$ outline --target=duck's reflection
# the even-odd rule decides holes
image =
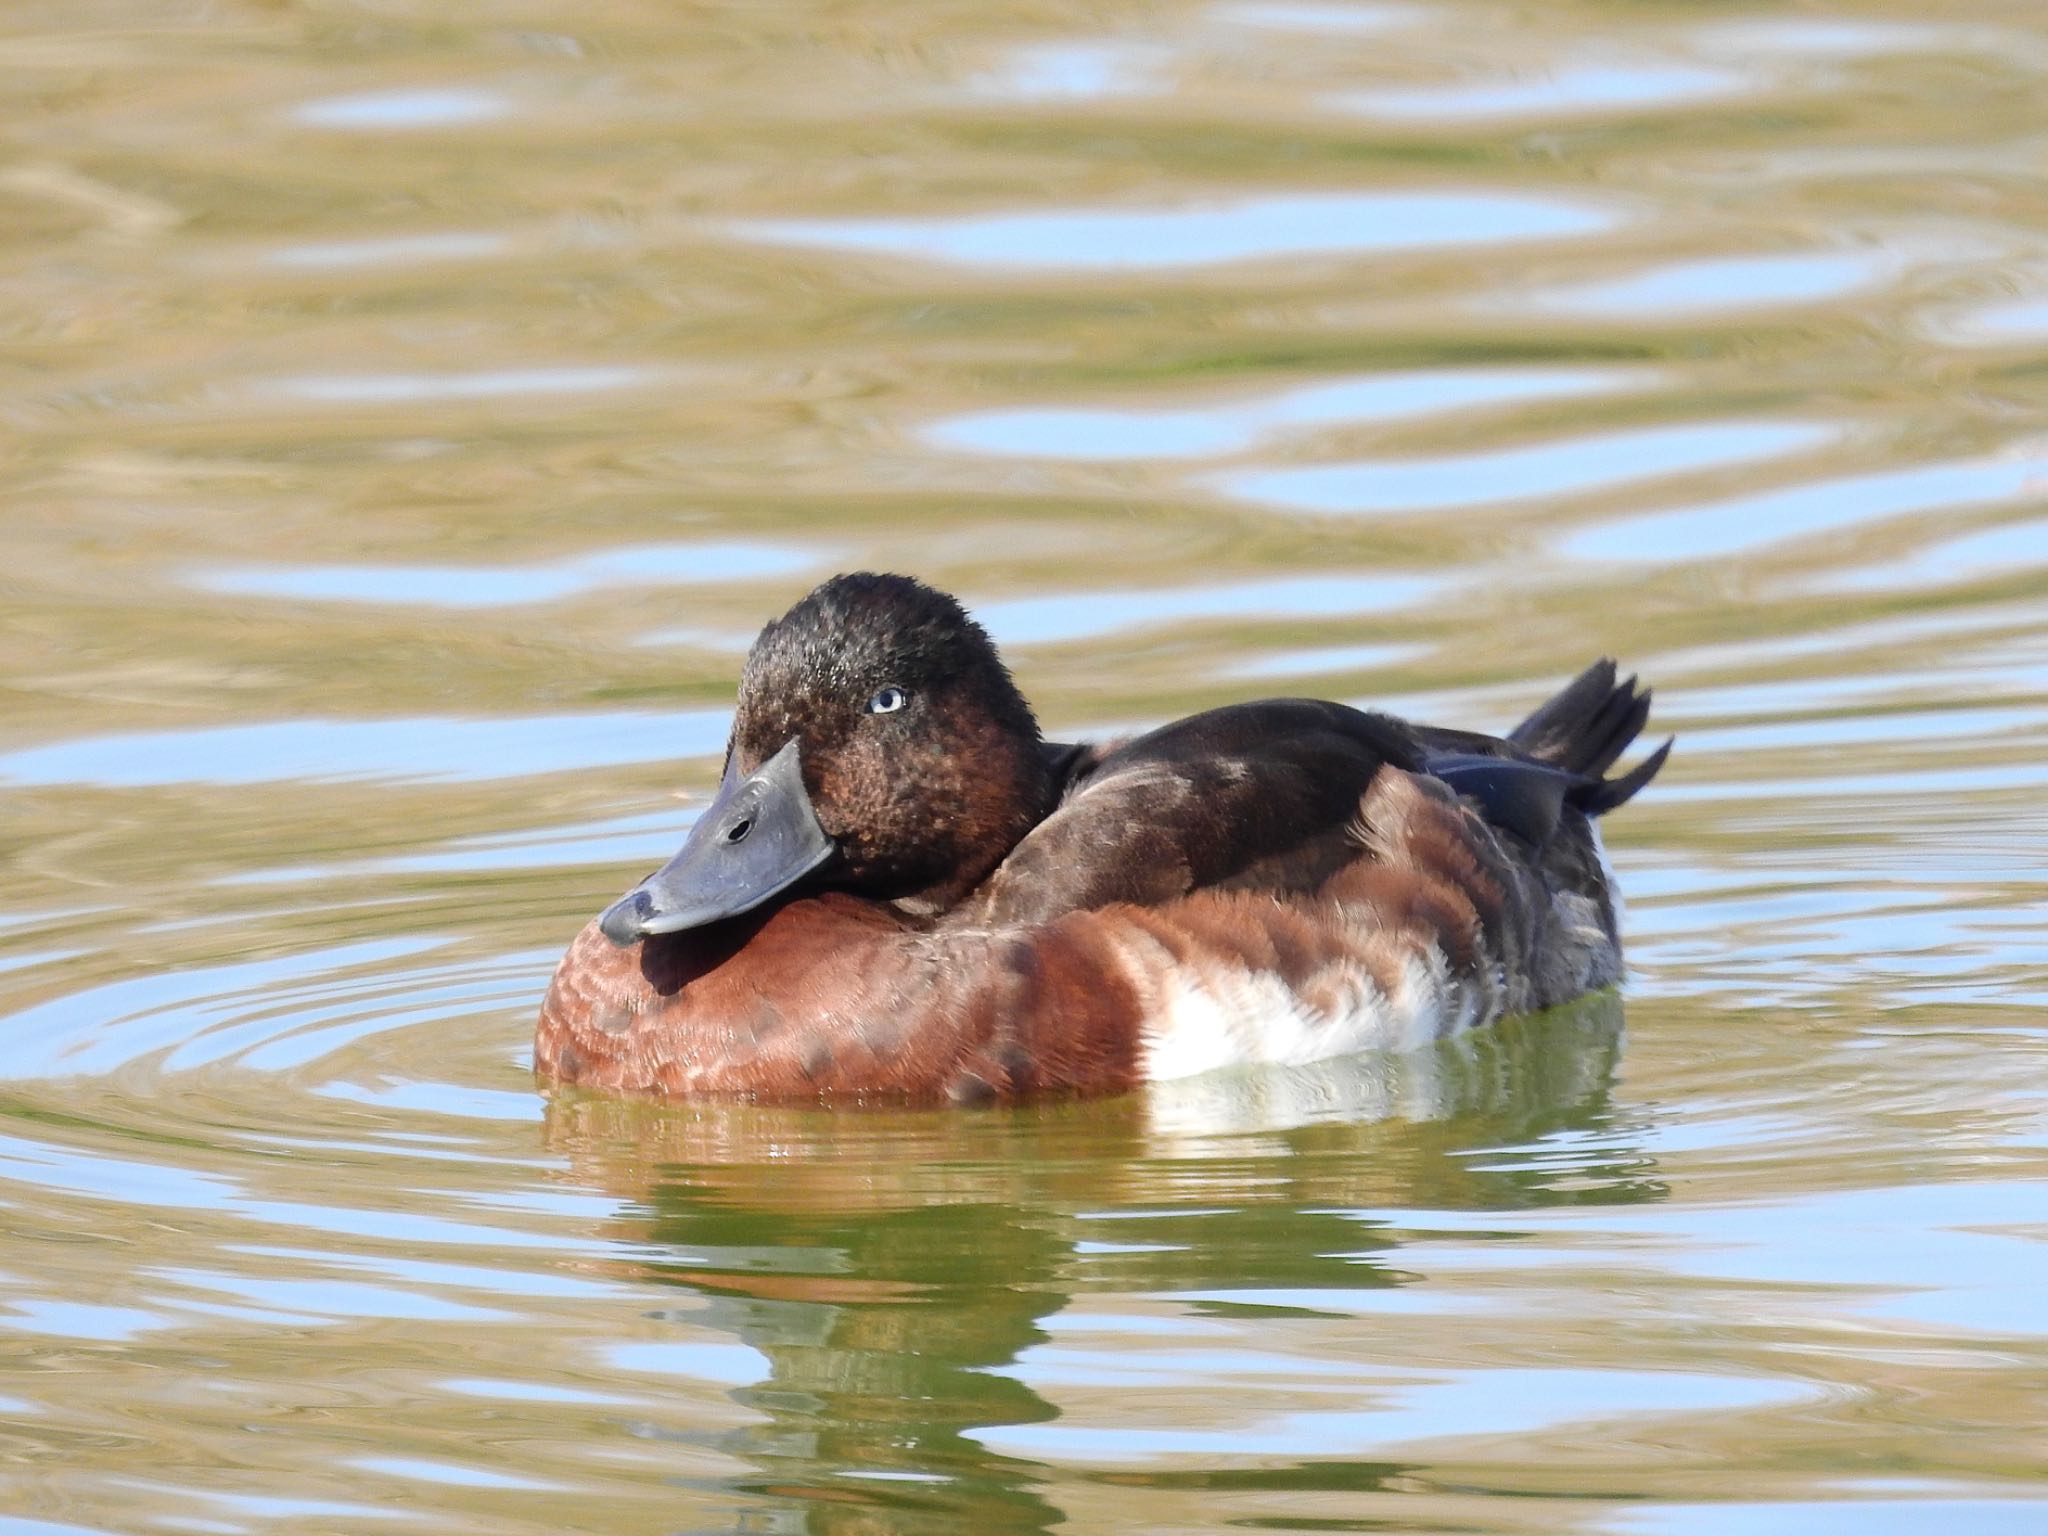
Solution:
[[[1515,1209],[1565,1198],[1635,1201],[1659,1194],[1646,1160],[1613,1134],[1579,1139],[1593,1149],[1571,1160],[1569,1196],[1549,1159],[1468,1155],[1569,1133],[1617,1129],[1609,1092],[1622,1029],[1619,1002],[1603,996],[1537,1019],[1513,1020],[1427,1053],[1194,1081],[1123,1101],[979,1112],[814,1111],[561,1098],[550,1105],[547,1134],[580,1176],[635,1203],[630,1239],[655,1250],[649,1270],[709,1302],[691,1321],[729,1330],[769,1360],[769,1377],[734,1394],[766,1419],[730,1434],[722,1445],[760,1470],[731,1491],[753,1496],[738,1528],[823,1533],[1046,1529],[1065,1519],[1051,1468],[991,1451],[972,1431],[1052,1420],[1059,1410],[1006,1367],[1047,1335],[1040,1323],[1080,1297],[1147,1296],[1140,1309],[1157,1316],[1163,1291],[1229,1292],[1387,1287],[1405,1283],[1359,1210]],[[1399,1468],[1322,1462],[1301,1470],[1323,1487],[1373,1487]],[[1115,1482],[1187,1481],[1124,1470]]]

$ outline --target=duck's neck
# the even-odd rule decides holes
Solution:
[[[1058,803],[1063,785],[1051,757],[1034,735],[1028,739],[1011,739],[989,744],[972,758],[978,769],[971,783],[961,785],[952,805],[936,819],[933,878],[918,888],[895,895],[890,903],[907,916],[930,921],[950,912],[986,881],[1030,831],[1049,816]]]

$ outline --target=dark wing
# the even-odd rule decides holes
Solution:
[[[1018,845],[962,917],[994,924],[1028,924],[1115,902],[1158,903],[1203,887],[1246,885],[1278,891],[1314,889],[1338,866],[1357,857],[1358,844],[1349,832],[1365,788],[1383,763],[1419,771],[1423,756],[1405,725],[1323,700],[1273,700],[1226,707],[1183,719],[1110,750],[1073,781],[1066,801]]]
[[[1426,762],[1428,772],[1477,805],[1488,824],[1511,831],[1535,847],[1546,843],[1556,828],[1565,805],[1599,783],[1546,764],[1480,754],[1454,753],[1429,756]]]
[[[1624,803],[1658,772],[1670,748],[1669,741],[1624,775],[1602,778],[1642,727],[1650,696],[1603,659],[1503,738],[1454,729],[1416,726],[1322,700],[1269,700],[1211,710],[1109,748],[1047,746],[1066,789],[1065,803],[1021,842],[959,917],[967,922],[1032,923],[1118,901],[1153,904],[1208,887],[1310,892],[1360,852],[1353,828],[1363,793],[1382,764],[1435,776],[1455,790],[1492,825],[1540,849],[1551,839],[1566,806],[1595,817]]]

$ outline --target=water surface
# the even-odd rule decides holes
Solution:
[[[2048,21],[2006,0],[1946,6],[1293,4],[767,7],[146,4],[114,0],[2,16],[0,591],[0,1532],[1370,1531],[1647,1536],[2048,1529],[2048,944],[2048,309],[2039,148],[2048,132]],[[908,568],[962,593],[990,624],[1053,732],[1114,732],[1261,693],[1313,693],[1498,729],[1603,651],[1652,680],[1672,766],[1610,829],[1629,909],[1629,990],[1415,1056],[1193,1080],[1133,1101],[956,1115],[651,1106],[539,1093],[526,1066],[532,1017],[557,953],[582,920],[672,850],[711,787],[746,639],[822,572]]]

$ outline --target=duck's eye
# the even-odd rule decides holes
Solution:
[[[865,707],[867,713],[878,715],[892,713],[902,709],[908,702],[908,694],[901,687],[889,686],[878,691],[867,703]]]

